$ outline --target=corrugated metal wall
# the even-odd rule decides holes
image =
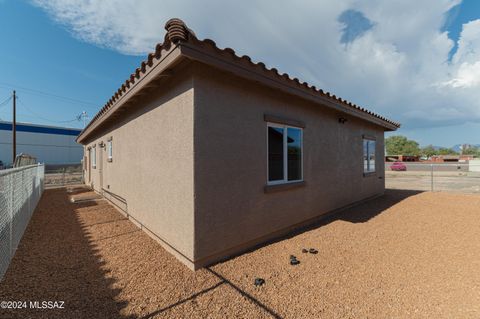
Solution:
[[[26,153],[37,157],[37,161],[49,164],[57,164],[80,163],[83,155],[83,150],[81,145],[75,142],[76,135],[72,135],[70,130],[70,135],[62,134],[62,130],[52,130],[41,132],[37,132],[17,131],[17,154],[22,153]],[[12,163],[12,131],[0,128],[0,160],[5,164]]]

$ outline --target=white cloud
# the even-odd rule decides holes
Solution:
[[[65,26],[76,37],[84,41],[115,50],[125,54],[144,54],[153,50],[155,43],[163,41],[165,21],[172,17],[183,18],[200,38],[213,38],[220,47],[233,47],[240,55],[246,54],[259,61],[295,76],[412,127],[440,126],[480,121],[480,19],[464,25],[458,45],[458,49],[452,60],[448,62],[448,55],[454,44],[446,32],[440,32],[447,11],[458,4],[460,0],[390,1],[377,0],[315,1],[311,0],[291,1],[239,1],[231,2],[216,0],[203,1],[151,0],[136,1],[118,0],[103,1],[99,0],[33,0],[34,4],[44,9],[54,19]],[[373,27],[347,45],[340,43],[342,27],[337,17],[348,8],[359,11],[372,22]]]
[[[463,25],[461,36],[458,42],[458,49],[453,58],[453,61],[456,63],[467,62],[472,63],[480,60],[480,19],[469,22]]]
[[[446,86],[450,86],[453,88],[471,88],[476,87],[480,90],[480,61],[470,64],[466,62],[462,63],[459,67],[457,71],[456,75],[453,79],[446,82],[445,83]]]

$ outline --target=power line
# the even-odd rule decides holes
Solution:
[[[14,89],[14,88],[28,94],[34,94],[58,99],[63,101],[67,101],[72,103],[81,104],[87,107],[96,109],[97,110],[99,109],[98,104],[92,102],[86,101],[81,100],[60,95],[34,89],[14,85],[4,82],[0,82],[0,87],[6,88],[9,89]],[[89,105],[91,106],[86,106],[85,104]]]
[[[77,117],[73,118],[75,119],[62,121],[48,119],[34,112],[18,97],[17,96],[17,101],[30,113],[40,119],[51,122],[56,123],[69,123],[73,122],[78,121]]]
[[[7,97],[4,101],[0,102],[0,108],[7,104],[12,98],[12,96],[8,96],[10,97]],[[0,120],[2,120],[1,117]]]
[[[30,114],[24,113],[17,113],[17,119],[18,117],[22,118],[37,119],[38,121],[39,117],[38,116]],[[12,120],[7,120],[8,117],[0,117],[0,121],[10,121]],[[60,123],[55,121],[50,120],[48,120],[48,122],[51,122]],[[27,123],[32,123],[35,124],[34,121],[30,122],[30,121]],[[24,122],[22,121],[17,121],[17,123]],[[44,121],[47,121],[46,118]]]
[[[1,107],[7,104],[12,98],[10,95],[9,97],[4,100],[5,101],[0,102],[0,107]]]

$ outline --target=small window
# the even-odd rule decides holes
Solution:
[[[91,154],[92,168],[96,168],[96,148],[94,145],[91,149],[92,153]]]
[[[376,142],[374,139],[368,138],[364,138],[363,141],[363,155],[364,169],[364,173],[371,173],[375,172],[375,153]]]
[[[299,181],[303,180],[302,154],[303,150],[303,143],[302,139],[303,129],[279,124],[267,123],[268,133],[268,184],[278,184]]]
[[[113,139],[109,139],[107,142],[107,158],[109,162],[111,162],[113,158],[112,140]]]

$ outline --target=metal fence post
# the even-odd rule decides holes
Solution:
[[[9,193],[10,198],[9,203],[10,201],[9,220],[9,247],[10,245],[9,252],[9,260],[14,256],[12,255],[13,249],[13,223],[14,203],[14,185],[13,187],[14,179],[13,175],[12,173],[9,177],[10,182],[9,183],[11,190]]]
[[[434,189],[433,174],[433,164],[431,164],[431,190],[433,193]]]

